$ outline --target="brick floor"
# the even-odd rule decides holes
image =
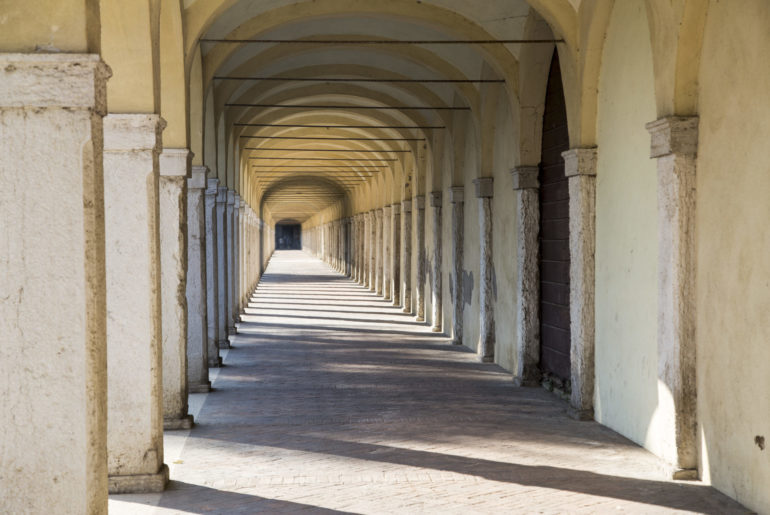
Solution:
[[[111,497],[110,513],[399,513],[482,514],[491,513],[748,513],[745,509],[717,491],[698,482],[667,481],[660,460],[600,424],[574,421],[565,415],[566,404],[542,389],[513,387],[510,373],[494,365],[478,363],[470,350],[456,347],[365,289],[329,270],[323,263],[295,250],[275,254],[245,316],[221,369],[215,371],[214,392],[190,396],[197,423],[193,430],[166,434],[166,461],[171,469],[172,483],[163,495],[124,495]]]

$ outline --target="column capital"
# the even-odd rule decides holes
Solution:
[[[407,213],[411,212],[412,208],[412,201],[410,200],[404,200],[401,202],[403,213]]]
[[[235,193],[233,190],[227,189],[226,192],[226,202],[228,206],[233,205],[235,201]]]
[[[669,116],[647,123],[645,127],[651,135],[651,145],[650,158],[657,158],[672,154],[679,154],[695,156],[697,153],[699,116]]]
[[[382,208],[384,216],[388,216],[390,214],[392,206],[390,205],[386,205]]]
[[[206,180],[206,195],[216,195],[218,190],[218,179],[214,178],[209,178],[207,179]]]
[[[425,196],[423,195],[417,195],[413,197],[413,201],[415,206],[418,210],[424,210],[425,208]]]
[[[166,125],[165,121],[157,114],[109,114],[104,117],[103,127],[104,135],[104,152],[145,152],[149,151],[160,153],[161,149],[160,145],[162,132]]]
[[[188,189],[202,189],[206,188],[206,179],[207,167],[203,166],[193,166],[191,170],[191,177],[187,181]]]
[[[397,203],[395,203],[391,205],[392,212],[395,216],[396,215],[400,214],[401,210],[401,205]]]
[[[464,186],[454,186],[449,188],[450,196],[450,203],[462,203],[464,200],[464,194],[465,190]]]
[[[382,217],[383,212],[383,208],[378,208],[375,210],[375,214],[378,218]]]
[[[245,210],[247,206],[245,200],[242,198],[240,198],[239,201],[239,209],[241,210]]]
[[[233,199],[234,209],[239,210],[240,208],[240,206],[241,198],[237,192],[235,192],[233,196]]]
[[[585,148],[574,148],[561,153],[565,163],[565,176],[568,177],[584,175],[589,176],[595,176],[597,169],[597,147],[587,147]]]
[[[522,165],[514,167],[510,172],[513,182],[513,190],[539,189],[539,179],[538,181],[539,170],[539,166],[531,166]]]
[[[476,188],[476,198],[492,198],[494,193],[493,186],[493,177],[483,177],[472,180]]]
[[[431,207],[441,207],[443,199],[443,192],[439,191],[435,191],[430,193],[430,203]]]
[[[222,204],[226,204],[227,202],[227,195],[228,191],[227,187],[223,186],[219,186],[217,189],[217,195],[216,202]]]
[[[159,158],[159,168],[161,176],[171,176],[184,177],[188,175],[188,170],[190,169],[193,155],[189,149],[183,148],[163,148]]]

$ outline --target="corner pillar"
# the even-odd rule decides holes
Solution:
[[[168,481],[168,469],[163,462],[163,422],[161,261],[159,215],[159,156],[164,123],[159,116],[151,114],[110,114],[104,118],[104,172],[107,310],[108,454],[109,493],[161,492]]]
[[[210,383],[208,369],[207,306],[205,214],[204,191],[206,187],[206,178],[207,168],[202,166],[193,166],[191,174],[191,178],[187,179],[187,276],[186,291],[187,313],[187,370],[188,388],[191,393],[204,393],[210,391]]]
[[[699,117],[687,117],[671,116],[649,123],[646,127],[651,135],[651,158],[657,159],[658,190],[658,378],[666,386],[672,397],[674,406],[673,432],[674,436],[674,447],[665,451],[664,456],[675,468],[673,475],[675,479],[697,479],[696,357],[695,338],[696,317],[695,302],[695,255],[696,167]]]
[[[570,349],[571,371],[571,385],[570,416],[578,420],[593,420],[595,317],[594,316],[595,282],[595,205],[597,148],[575,148],[562,153],[565,163],[565,175],[568,179],[569,195],[570,296],[570,318],[571,336]]]

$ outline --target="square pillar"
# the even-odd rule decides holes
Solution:
[[[430,205],[433,210],[432,244],[433,248],[431,279],[432,310],[431,319],[431,330],[438,333],[442,332],[443,307],[442,286],[442,206],[443,195],[441,191],[435,191],[430,194]]]
[[[463,273],[464,233],[464,186],[450,187],[450,201],[452,205],[451,235],[452,239],[452,261],[450,287],[450,293],[452,300],[452,311],[453,315],[452,326],[452,343],[456,345],[462,345],[463,341]]]
[[[228,189],[224,186],[220,185],[217,190],[216,205],[216,218],[217,224],[216,229],[217,245],[217,346],[221,349],[225,349],[229,348],[229,341],[227,336],[228,326],[228,289],[227,285],[228,277],[228,255],[227,251],[228,231],[227,215]]]
[[[417,268],[416,272],[416,320],[420,322],[425,322],[425,303],[426,269],[425,230],[425,199],[424,195],[414,196],[415,218],[415,233],[417,242],[416,257]]]
[[[382,280],[383,282],[383,296],[385,300],[392,301],[391,276],[391,259],[390,255],[391,251],[391,221],[392,223],[391,205],[383,206],[383,215],[382,222],[383,226],[382,235],[382,252],[383,274]]]
[[[595,228],[596,196],[596,174],[597,148],[575,148],[562,153],[565,163],[565,175],[568,179],[569,195],[570,298],[570,318],[571,334],[570,349],[571,371],[571,385],[570,416],[578,420],[593,420],[595,318],[594,314],[595,296],[595,252],[596,232]]]
[[[0,299],[0,333],[4,340],[0,350],[0,373],[3,393],[0,426],[3,470],[1,506],[6,513],[50,513],[53,508],[62,513],[107,513],[106,412],[107,395],[103,160],[102,118],[106,111],[106,81],[111,72],[97,54],[30,54],[0,54],[0,198]]]
[[[228,190],[226,194],[226,207],[225,218],[226,228],[225,251],[225,258],[227,263],[225,300],[227,333],[229,335],[235,334],[236,330],[234,325],[237,314],[234,302],[235,296],[235,289],[236,263],[235,254],[237,238],[236,227],[236,218],[237,214],[235,209],[236,193],[232,190]]]
[[[104,178],[107,300],[108,455],[109,493],[161,492],[168,481],[168,469],[163,462],[163,422],[161,261],[159,215],[159,156],[164,123],[159,116],[151,114],[110,114],[104,118]]]
[[[484,177],[474,180],[479,208],[480,238],[480,288],[479,293],[480,315],[480,332],[477,352],[482,362],[494,362],[495,334],[494,296],[495,286],[494,281],[492,209],[491,200],[493,196],[493,177]]]
[[[391,212],[392,216],[391,223],[391,246],[390,259],[392,304],[397,307],[401,305],[400,284],[400,261],[401,247],[400,243],[401,239],[401,226],[400,217],[401,205],[396,203],[391,205]]]
[[[204,192],[206,188],[207,166],[194,166],[187,182],[187,281],[186,285],[187,319],[187,354],[188,388],[190,393],[204,393],[210,391],[210,384],[208,368],[208,353],[206,261],[206,233]]]
[[[699,118],[693,116],[689,117],[671,116],[652,122],[646,126],[651,135],[651,158],[657,159],[658,184],[658,223],[659,245],[658,270],[658,377],[673,398],[674,414],[671,430],[674,436],[671,446],[662,457],[674,465],[674,479],[697,479],[696,355],[695,338],[696,313],[695,306],[695,253],[696,166]]]
[[[539,386],[541,377],[539,365],[540,355],[540,322],[539,317],[540,299],[539,235],[540,216],[538,166],[518,166],[511,171],[516,198],[517,225],[516,230],[517,252],[517,269],[515,290],[517,295],[516,310],[517,317],[516,340],[516,369],[514,373],[514,383],[518,386]]]
[[[375,252],[376,269],[375,278],[375,290],[378,295],[383,295],[383,213],[383,209],[378,209],[374,211],[375,215],[375,244],[374,248]]]
[[[401,274],[403,289],[403,312],[412,314],[412,285],[411,280],[412,250],[412,200],[405,200],[401,203],[403,215],[401,218],[402,223],[401,246],[403,250],[402,267]]]
[[[162,335],[164,430],[189,429],[192,425],[192,416],[188,414],[187,394],[187,315],[186,290],[187,257],[186,240],[187,218],[187,176],[191,166],[192,155],[188,149],[163,149],[159,159],[160,176],[159,185],[159,208],[160,220]]]
[[[217,200],[219,179],[209,178],[206,182],[206,189],[204,195],[205,220],[206,298],[206,306],[208,361],[208,367],[221,367],[221,359],[218,346],[219,334],[219,297],[218,236],[217,229],[218,211]]]

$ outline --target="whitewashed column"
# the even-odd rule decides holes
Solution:
[[[443,194],[440,190],[430,193],[430,204],[433,210],[432,244],[433,248],[431,279],[432,312],[431,321],[431,328],[433,332],[442,332],[443,307],[442,284],[442,206]]]
[[[579,420],[593,420],[595,314],[594,313],[595,285],[595,205],[597,148],[575,148],[562,153],[565,163],[565,175],[568,179],[569,187],[570,307],[571,342],[570,347],[571,373],[571,387],[570,416]]]
[[[162,338],[164,430],[189,429],[193,424],[192,416],[188,414],[187,365],[187,307],[185,295],[186,290],[187,256],[186,241],[187,209],[187,176],[191,166],[192,155],[188,149],[169,148],[162,151],[159,160],[160,165],[159,198],[161,259]]]
[[[188,390],[192,393],[204,393],[210,390],[208,366],[207,309],[205,211],[204,191],[206,187],[207,166],[192,166],[191,177],[187,181],[187,281],[186,285],[187,319],[187,354]]]
[[[403,289],[403,312],[412,314],[412,285],[411,280],[412,250],[412,204],[411,200],[403,200],[402,207],[403,216],[401,217],[403,226],[401,237],[403,253],[401,274]]]
[[[696,167],[699,118],[694,116],[688,117],[671,116],[649,123],[647,128],[651,135],[651,158],[657,158],[658,187],[658,377],[673,398],[674,416],[672,431],[675,436],[673,448],[665,449],[664,456],[675,468],[673,475],[675,479],[697,479],[696,353],[695,264]]]
[[[539,386],[541,373],[539,368],[540,350],[540,332],[539,309],[540,288],[539,279],[539,225],[540,221],[538,166],[519,166],[511,171],[513,186],[515,191],[517,222],[516,233],[517,249],[516,266],[517,270],[515,287],[517,320],[516,337],[517,368],[514,372],[514,383],[518,386]]]
[[[479,302],[480,332],[477,352],[481,361],[486,362],[493,362],[495,349],[495,316],[494,309],[495,295],[493,251],[493,224],[492,211],[493,177],[484,177],[474,180],[479,207],[480,239],[480,279]]]
[[[450,286],[451,291],[453,320],[452,321],[452,343],[456,345],[463,345],[463,278],[464,228],[464,186],[450,187],[450,201],[452,205],[452,224],[451,228],[452,242],[452,262]]]
[[[0,54],[0,184],[0,306],[0,375],[3,384],[0,417],[0,511],[7,513],[107,513],[106,415],[107,397],[107,363],[104,256],[105,252],[102,118],[106,111],[106,82],[111,72],[98,55],[62,53]]]
[[[421,322],[425,321],[425,299],[426,277],[426,260],[425,237],[425,197],[421,195],[414,197],[415,215],[415,230],[417,243],[416,256],[417,267],[416,274],[416,317],[417,321]]]
[[[159,116],[151,114],[110,114],[104,118],[104,174],[107,307],[108,451],[109,492],[114,493],[163,491],[168,480],[168,469],[163,462],[163,399],[162,366],[161,267],[158,196],[161,135],[164,124]]]
[[[390,258],[392,244],[391,229],[391,224],[392,216],[391,212],[392,208],[388,205],[383,207],[383,226],[382,243],[383,283],[383,296],[385,300],[392,301],[391,276],[391,256]]]
[[[217,241],[217,326],[218,333],[217,336],[217,345],[219,349],[225,349],[229,348],[229,341],[227,336],[228,324],[228,299],[227,295],[228,291],[227,285],[228,271],[227,246],[228,234],[227,213],[228,189],[224,186],[219,186],[217,191],[216,206],[217,211],[216,216],[217,225],[216,229]]]
[[[392,304],[397,307],[401,305],[401,289],[400,285],[401,269],[400,263],[401,255],[401,221],[400,219],[401,205],[397,203],[391,205],[391,212],[392,216],[391,225],[391,249],[390,256],[391,288]]]
[[[217,343],[219,338],[219,290],[218,283],[219,277],[218,262],[217,209],[218,179],[210,178],[206,180],[207,187],[204,194],[205,221],[206,281],[206,309],[207,331],[208,367],[221,367],[221,360]]]

